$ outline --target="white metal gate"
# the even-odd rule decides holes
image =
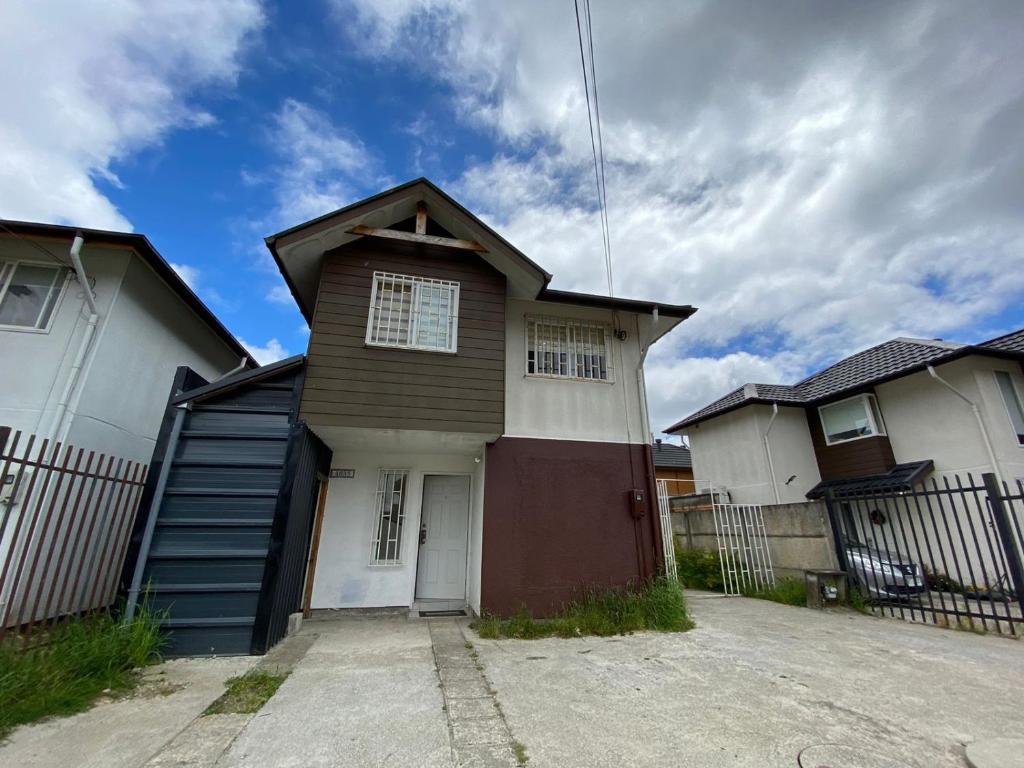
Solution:
[[[740,595],[747,591],[757,591],[775,586],[775,579],[770,557],[761,506],[726,503],[720,503],[716,494],[712,491],[712,502],[725,594],[730,595]]]
[[[658,503],[663,551],[665,576],[672,581],[678,581],[677,568],[676,564],[669,497],[666,480],[657,480]]]

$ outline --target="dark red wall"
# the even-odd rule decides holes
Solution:
[[[605,588],[636,583],[656,572],[660,542],[657,537],[657,503],[646,457],[650,446],[502,437],[487,448],[483,525],[481,609],[489,614],[511,615],[524,607],[539,618],[557,611],[584,588]],[[630,514],[630,490],[636,486],[647,492],[647,514],[637,522]]]

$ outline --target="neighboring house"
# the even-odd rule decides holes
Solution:
[[[656,479],[664,482],[664,486],[669,496],[675,496],[691,494],[695,492],[695,488],[690,450],[686,445],[679,445],[667,443],[659,439],[654,442],[652,453]]]
[[[746,384],[670,427],[666,432],[688,436],[696,482],[726,489],[735,502],[764,504],[796,502],[821,493],[826,484],[840,487],[858,478],[887,476],[890,485],[912,485],[933,471],[938,477],[993,472],[1007,483],[1024,477],[1024,329],[978,344],[964,345],[935,340],[898,338],[853,355],[794,385]]]
[[[0,425],[23,431],[22,447],[30,434],[148,464],[172,377],[177,367],[185,364],[213,379],[239,366],[248,353],[186,285],[144,236],[44,224],[0,220]],[[89,285],[86,293],[80,274]],[[80,258],[81,274],[74,259]]]
[[[421,178],[271,237],[266,242],[311,329],[307,360],[292,360],[184,393],[174,402],[189,405],[187,445],[205,453],[205,436],[221,428],[205,416],[227,408],[236,423],[227,430],[251,439],[231,450],[238,467],[257,456],[262,498],[276,495],[278,502],[237,525],[204,560],[221,583],[186,600],[171,595],[200,556],[180,548],[201,549],[210,529],[202,525],[176,528],[174,546],[157,542],[152,564],[142,552],[134,584],[150,583],[157,605],[170,604],[174,626],[192,628],[180,647],[208,652],[262,651],[280,637],[282,610],[402,607],[511,614],[525,607],[537,615],[550,614],[585,589],[622,586],[655,576],[663,562],[643,371],[647,348],[694,312],[694,308],[551,290],[549,274],[432,183]],[[177,472],[177,458],[169,470],[168,491],[178,494],[193,481]],[[226,614],[229,596],[247,594],[246,615]],[[268,403],[275,402],[251,420],[233,403]],[[200,517],[171,495],[175,509],[158,513]],[[227,472],[224,483],[206,479],[201,485],[234,494]],[[244,574],[225,559],[234,556],[250,558]],[[220,633],[230,623],[240,634],[225,640]],[[315,493],[316,465],[328,466]],[[216,505],[201,505],[202,514],[217,517]],[[313,530],[309,569],[303,558]],[[296,465],[301,440],[307,457]],[[294,523],[310,517],[309,529]]]

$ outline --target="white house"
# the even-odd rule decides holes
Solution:
[[[803,501],[822,485],[891,474],[893,480],[910,484],[933,472],[938,477],[992,472],[1007,483],[1024,477],[1024,329],[977,344],[965,345],[935,340],[899,338],[850,356],[794,385],[745,384],[665,430],[688,437],[697,487],[711,486],[727,490],[733,502],[769,504]]]
[[[0,221],[0,425],[51,440],[148,464],[176,368],[186,364],[210,380],[238,367],[249,354],[181,279],[144,236],[36,223]]]

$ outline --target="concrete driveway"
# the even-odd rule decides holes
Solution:
[[[488,641],[477,638],[464,621],[350,617],[307,623],[294,643],[307,650],[279,691],[255,717],[244,719],[227,739],[219,732],[210,751],[201,743],[209,718],[198,719],[148,764],[164,766],[426,766],[515,766],[525,750],[530,768],[653,766],[710,766],[872,768],[964,766],[964,745],[1001,736],[1017,736],[1024,707],[1024,646],[1020,642],[839,611],[822,613],[755,600],[692,593],[688,600],[698,627],[690,633],[532,641]],[[100,761],[69,741],[73,731],[45,725],[19,731],[0,759],[23,757],[28,742],[46,734],[56,760],[48,763],[37,750],[34,765],[135,765],[128,753]],[[145,700],[134,700],[138,711],[123,718],[126,735],[140,718],[149,723]]]

